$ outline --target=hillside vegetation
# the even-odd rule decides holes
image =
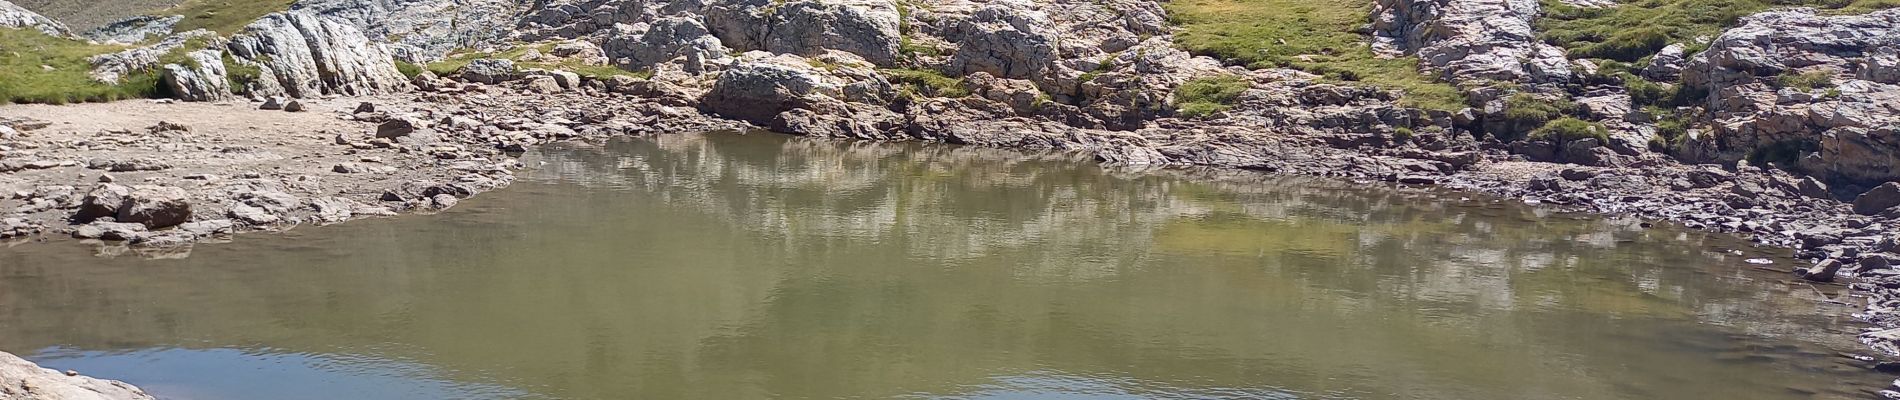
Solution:
[[[1187,51],[1257,68],[1284,67],[1299,69],[1323,75],[1334,81],[1363,83],[1403,91],[1408,105],[1430,109],[1454,110],[1464,107],[1464,99],[1457,88],[1434,77],[1419,72],[1417,59],[1408,57],[1381,59],[1373,54],[1365,34],[1357,31],[1369,22],[1371,6],[1370,0],[1176,0],[1165,4],[1173,22],[1182,28],[1176,42]]]
[[[97,45],[71,39],[50,36],[36,30],[0,28],[0,104],[15,103],[41,103],[60,104],[78,102],[90,102],[152,97],[162,95],[158,73],[151,71],[128,74],[120,85],[111,85],[95,82],[88,76],[92,66],[87,59],[94,55],[123,50],[119,46]]]
[[[261,17],[271,13],[287,10],[296,0],[189,0],[175,7],[154,12],[155,15],[181,15],[185,17],[173,30],[183,32],[198,29],[205,29],[227,35],[234,33]]]
[[[1900,0],[1647,0],[1631,2],[1609,8],[1583,8],[1567,5],[1555,0],[1542,0],[1548,15],[1539,21],[1537,28],[1547,42],[1567,49],[1572,58],[1591,58],[1633,62],[1649,57],[1671,43],[1689,44],[1691,54],[1707,45],[1696,38],[1712,38],[1748,15],[1772,9],[1799,6],[1816,7],[1835,14],[1855,14],[1900,6]]]

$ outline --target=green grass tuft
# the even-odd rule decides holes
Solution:
[[[1175,104],[1180,115],[1190,118],[1203,118],[1230,110],[1244,92],[1252,87],[1243,77],[1233,75],[1197,78],[1184,83],[1175,91]]]
[[[1599,124],[1570,117],[1563,117],[1550,121],[1531,132],[1530,139],[1552,141],[1561,143],[1589,138],[1597,139],[1599,143],[1608,143],[1608,130]]]
[[[970,95],[969,89],[965,88],[963,79],[946,76],[938,71],[922,69],[907,69],[895,68],[893,69],[879,69],[884,76],[892,82],[903,86],[900,90],[908,96],[943,97],[958,98]]]
[[[1824,89],[1833,88],[1835,84],[1832,80],[1833,72],[1826,70],[1815,70],[1811,71],[1796,73],[1791,71],[1783,74],[1776,78],[1780,86],[1799,89],[1805,91],[1811,91],[1817,89]]]
[[[1176,37],[1177,44],[1189,52],[1247,65],[1253,68],[1282,67],[1295,68],[1323,75],[1332,80],[1354,82],[1404,92],[1404,104],[1425,109],[1456,110],[1466,106],[1462,92],[1452,85],[1419,71],[1417,59],[1409,57],[1382,59],[1375,56],[1360,28],[1369,22],[1371,2],[1367,0],[1177,0],[1165,3],[1171,20],[1182,29]]]
[[[394,61],[397,70],[407,78],[412,79],[420,75],[426,70],[423,66],[399,60]]]
[[[262,73],[261,67],[240,63],[228,52],[222,55],[222,62],[227,72],[227,80],[232,91],[237,94],[244,94],[250,84],[254,83],[261,79]]]

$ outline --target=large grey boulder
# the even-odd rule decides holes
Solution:
[[[225,53],[221,50],[210,49],[189,52],[185,55],[194,61],[190,65],[168,64],[163,66],[165,72],[163,82],[176,99],[187,101],[219,101],[231,98],[232,88],[229,81],[229,72],[222,60]]]
[[[1486,80],[1525,83],[1559,83],[1569,81],[1573,76],[1571,65],[1562,50],[1538,39],[1532,23],[1542,10],[1537,0],[1378,0],[1373,9],[1374,50],[1388,54],[1416,55],[1425,66],[1441,72],[1444,77],[1455,82]]]
[[[132,189],[125,186],[113,184],[101,184],[90,191],[81,199],[79,208],[71,218],[76,222],[84,223],[105,217],[116,217],[126,198],[132,193]]]
[[[456,72],[463,80],[488,84],[495,84],[515,80],[521,78],[520,72],[513,61],[505,59],[480,59],[472,61]]]
[[[152,229],[157,229],[175,226],[188,222],[192,214],[192,209],[187,192],[182,188],[161,186],[137,186],[126,196],[117,211],[117,221],[124,223],[138,223]]]
[[[729,118],[740,119],[759,124],[767,124],[781,112],[810,107],[815,104],[827,102],[827,93],[836,93],[837,85],[820,72],[807,65],[802,67],[795,62],[769,59],[739,62],[721,73],[718,79],[702,99],[701,106],[707,110]]]
[[[1809,8],[1760,13],[1743,19],[1740,25],[1718,36],[1707,50],[1693,57],[1684,67],[1683,80],[1692,90],[1706,91],[1711,131],[1689,138],[1682,154],[1696,161],[1733,162],[1761,149],[1776,147],[1813,149],[1802,157],[1798,166],[1833,179],[1867,183],[1900,180],[1900,120],[1900,74],[1893,73],[1900,61],[1894,54],[1900,47],[1900,8],[1861,15],[1824,16]]]
[[[1048,74],[1052,64],[1058,59],[1057,46],[1060,41],[1055,24],[1048,14],[1021,0],[997,1],[981,8],[948,27],[942,35],[945,39],[960,46],[950,58],[948,69],[960,76],[980,72],[1007,79],[1028,79],[1041,78]]]
[[[320,15],[306,8],[292,11],[269,14],[249,25],[231,39],[229,50],[239,63],[257,67],[261,70],[259,79],[251,89],[253,94],[265,96],[280,95],[302,98],[326,95],[370,95],[401,91],[409,88],[408,79],[396,70],[390,51],[386,46],[372,42],[362,31],[335,18]]]
[[[602,48],[607,57],[629,67],[644,68],[663,62],[683,57],[690,73],[706,69],[705,61],[726,58],[732,52],[697,18],[675,16],[663,18],[647,23],[617,26]]]
[[[90,29],[79,35],[85,38],[104,43],[128,45],[140,43],[153,37],[163,37],[171,34],[175,25],[184,19],[180,14],[172,16],[135,16],[119,20],[97,28]]]
[[[9,353],[0,352],[0,399],[37,400],[151,400],[155,398],[136,387],[123,382],[99,379],[76,375],[70,375],[42,367]]]
[[[69,29],[63,24],[55,20],[46,17],[5,0],[0,0],[0,27],[13,28],[35,29],[48,35],[59,36],[68,35]]]
[[[1685,48],[1684,44],[1677,43],[1666,46],[1651,58],[1650,64],[1642,70],[1643,77],[1653,81],[1664,82],[1673,82],[1680,78],[1686,59]]]
[[[901,39],[899,10],[893,0],[738,0],[710,8],[707,19],[714,33],[727,46],[743,51],[761,50],[781,54],[816,56],[829,51],[840,51],[854,54],[882,66],[890,66],[896,64]]]

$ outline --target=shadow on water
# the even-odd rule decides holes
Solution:
[[[1729,238],[1640,226],[1634,221],[1563,216],[1517,205],[1435,199],[1434,194],[1331,181],[1215,171],[1121,172],[1064,154],[1033,154],[962,147],[828,142],[768,135],[707,134],[561,146],[530,155],[531,170],[513,188],[472,199],[451,212],[243,237],[175,259],[102,258],[74,243],[26,244],[0,250],[0,347],[54,367],[125,380],[177,398],[879,398],[1403,398],[1446,399],[1857,398],[1888,380],[1835,354],[1855,350],[1846,309],[1815,302],[1818,291],[1749,269],[1728,248],[1764,256]]]

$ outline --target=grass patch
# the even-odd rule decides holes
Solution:
[[[270,13],[288,10],[295,0],[188,0],[176,7],[154,12],[159,15],[181,15],[186,17],[175,26],[175,31],[182,32],[198,29],[205,29],[227,35],[234,33],[263,16]]]
[[[262,71],[260,67],[237,62],[229,52],[224,52],[221,61],[227,73],[227,82],[234,94],[245,94],[249,85],[261,79]],[[268,60],[259,60],[268,63]]]
[[[1811,91],[1817,89],[1833,88],[1835,84],[1832,82],[1833,72],[1825,70],[1816,70],[1806,72],[1796,73],[1791,71],[1783,74],[1776,78],[1780,86],[1799,89],[1805,91]]]
[[[1803,6],[1819,8],[1830,14],[1853,14],[1900,6],[1900,0],[1645,0],[1633,1],[1606,8],[1591,8],[1571,6],[1556,0],[1542,0],[1547,15],[1536,23],[1544,41],[1568,50],[1571,58],[1597,58],[1633,62],[1655,54],[1670,43],[1688,43],[1690,55],[1707,45],[1693,41],[1698,37],[1713,37],[1745,16],[1775,8]]]
[[[123,46],[97,45],[70,39],[49,36],[36,30],[0,28],[0,104],[17,103],[37,103],[58,104],[109,101],[138,98],[160,97],[166,95],[157,70],[137,71],[126,74],[119,85],[103,84],[90,79],[91,63],[87,60],[90,56],[124,50]],[[165,56],[161,59],[173,62],[183,54]]]
[[[1237,75],[1224,75],[1193,79],[1180,86],[1175,93],[1175,104],[1180,115],[1190,118],[1203,118],[1230,110],[1244,92],[1252,87],[1250,83]]]
[[[1369,23],[1371,2],[1367,0],[1178,0],[1165,3],[1172,22],[1182,28],[1176,39],[1178,45],[1194,54],[1209,56],[1255,68],[1282,67],[1299,69],[1323,75],[1333,81],[1354,82],[1403,91],[1405,105],[1427,109],[1456,110],[1466,106],[1462,92],[1452,85],[1420,72],[1416,58],[1380,59],[1374,55],[1360,27]]]
[[[884,76],[892,82],[901,85],[900,92],[907,97],[939,97],[958,98],[967,96],[971,93],[964,85],[963,79],[950,77],[934,70],[918,69],[893,68],[879,70]]]
[[[1531,132],[1530,139],[1550,141],[1562,143],[1585,139],[1596,139],[1600,143],[1609,143],[1608,130],[1599,124],[1570,117],[1563,117],[1549,121]]]
[[[1503,117],[1503,132],[1493,133],[1501,140],[1514,140],[1527,131],[1534,137],[1538,136],[1535,130],[1541,130],[1555,120],[1563,119],[1567,115],[1575,114],[1578,108],[1575,104],[1566,100],[1546,100],[1527,93],[1518,93],[1506,99]]]
[[[427,70],[423,66],[399,60],[395,60],[394,63],[397,70],[407,78],[412,79],[420,75]]]

